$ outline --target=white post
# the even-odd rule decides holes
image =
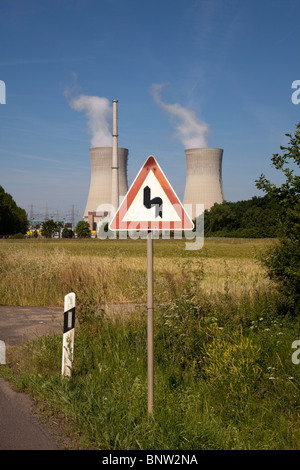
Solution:
[[[4,341],[0,340],[0,364],[6,364],[6,346]]]
[[[64,316],[63,337],[62,360],[62,375],[70,378],[72,371],[73,360],[74,344],[74,339],[75,317],[75,293],[72,292],[65,296],[64,301]]]

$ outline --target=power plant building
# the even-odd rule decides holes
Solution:
[[[216,203],[222,203],[224,199],[222,180],[222,165],[223,149],[215,148],[194,148],[185,150],[186,162],[186,182],[183,203],[187,210],[191,208],[190,216],[194,219],[203,212],[200,205],[204,204],[204,210],[209,209]]]

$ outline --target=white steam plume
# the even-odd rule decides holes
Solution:
[[[207,147],[207,138],[210,133],[210,129],[209,125],[199,119],[194,110],[185,108],[178,104],[166,104],[161,99],[161,91],[165,84],[153,84],[150,91],[157,104],[171,116],[171,121],[175,122],[176,136],[181,141],[185,148],[200,148]]]
[[[88,119],[88,124],[90,132],[92,136],[91,141],[91,147],[112,146],[112,131],[111,126],[113,110],[110,102],[106,97],[89,96],[81,94],[71,99],[70,98],[69,103],[72,108],[78,111],[84,111]],[[66,95],[68,95],[67,91]]]

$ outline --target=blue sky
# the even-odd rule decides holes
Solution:
[[[0,0],[0,79],[6,83],[6,104],[0,106],[0,185],[13,196],[17,204],[29,211],[32,203],[34,212],[44,214],[46,207],[51,214],[64,216],[74,207],[81,218],[87,200],[90,178],[90,162],[89,151],[92,137],[86,112],[74,109],[70,101],[79,94],[102,97],[106,103],[118,98],[118,144],[129,149],[128,180],[129,186],[150,153],[155,156],[179,197],[183,198],[186,174],[184,144],[176,132],[177,121],[168,110],[176,103],[182,110],[189,110],[209,131],[206,136],[206,146],[223,148],[223,186],[226,200],[237,201],[263,194],[255,188],[255,179],[264,173],[275,182],[280,182],[280,176],[270,167],[270,158],[288,141],[284,133],[293,132],[300,119],[300,105],[291,101],[293,81],[300,80],[299,43],[300,4],[298,0],[196,0],[60,0]],[[154,83],[159,91],[159,99],[152,93]]]

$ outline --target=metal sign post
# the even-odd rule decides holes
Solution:
[[[152,232],[149,230],[147,238],[147,350],[148,358],[147,356],[148,372],[148,412],[151,416],[153,414],[154,392],[154,312],[153,289],[153,245]]]

